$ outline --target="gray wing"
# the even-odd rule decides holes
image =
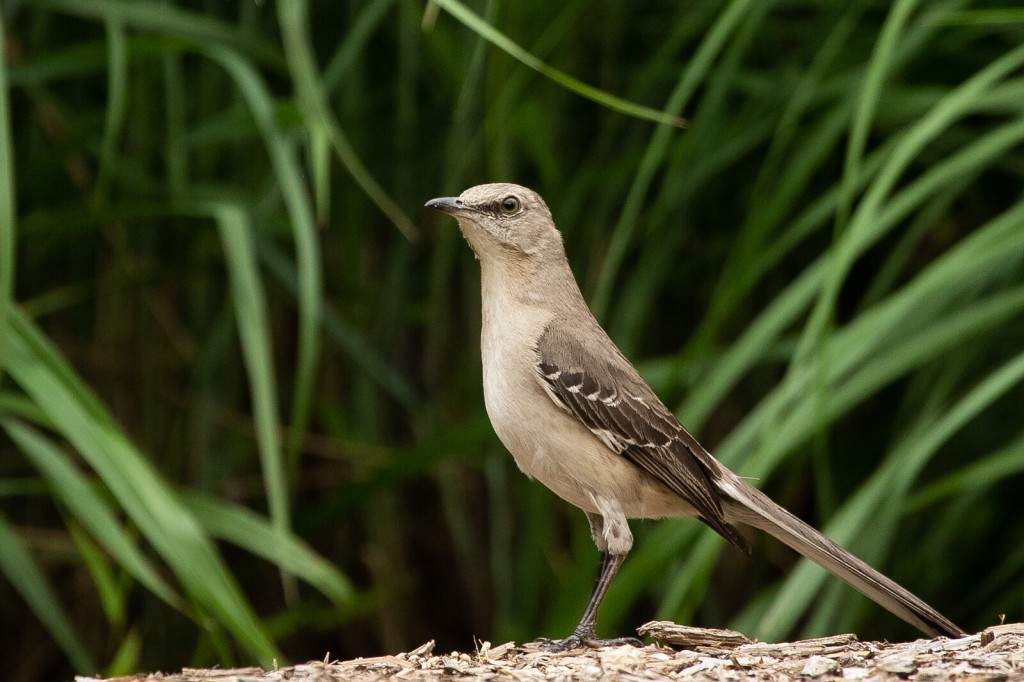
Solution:
[[[550,397],[563,409],[574,415],[609,448],[658,480],[696,509],[702,520],[731,543],[749,554],[749,544],[725,519],[718,493],[711,480],[718,475],[710,455],[679,423],[595,322],[593,326],[604,348],[588,348],[579,342],[580,333],[567,333],[567,329],[549,328],[537,343],[537,369]]]

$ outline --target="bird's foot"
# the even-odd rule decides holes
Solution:
[[[645,646],[642,641],[634,637],[606,638],[598,638],[594,632],[576,632],[566,638],[554,640],[545,638],[540,638],[524,645],[523,647],[553,653],[569,651],[578,649],[612,647],[627,645],[639,647]]]

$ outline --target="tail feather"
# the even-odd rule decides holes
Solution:
[[[909,591],[885,576],[780,506],[738,477],[730,476],[726,482],[719,480],[719,486],[726,495],[723,506],[728,520],[741,522],[763,530],[847,583],[869,598],[930,636],[960,637],[965,634],[959,627]]]

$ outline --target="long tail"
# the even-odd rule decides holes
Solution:
[[[731,475],[717,484],[727,497],[722,500],[726,516],[729,521],[738,521],[763,530],[847,583],[869,598],[930,636],[960,637],[966,635],[959,627],[909,591],[885,576],[780,506],[738,477]]]

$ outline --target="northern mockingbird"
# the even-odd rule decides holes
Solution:
[[[488,184],[469,188],[458,197],[435,198],[425,205],[453,216],[481,265],[482,297],[482,357],[485,406],[494,430],[522,471],[585,512],[602,559],[594,590],[580,622],[568,638],[544,643],[551,650],[639,642],[631,638],[603,640],[595,636],[596,613],[611,581],[633,544],[628,518],[697,517],[731,543],[749,554],[748,542],[731,524],[742,522],[769,533],[928,635],[962,636],[963,631],[937,611],[769,499],[717,461],[679,423],[598,324],[584,300],[567,261],[561,236],[544,201],[535,191],[513,184]]]

